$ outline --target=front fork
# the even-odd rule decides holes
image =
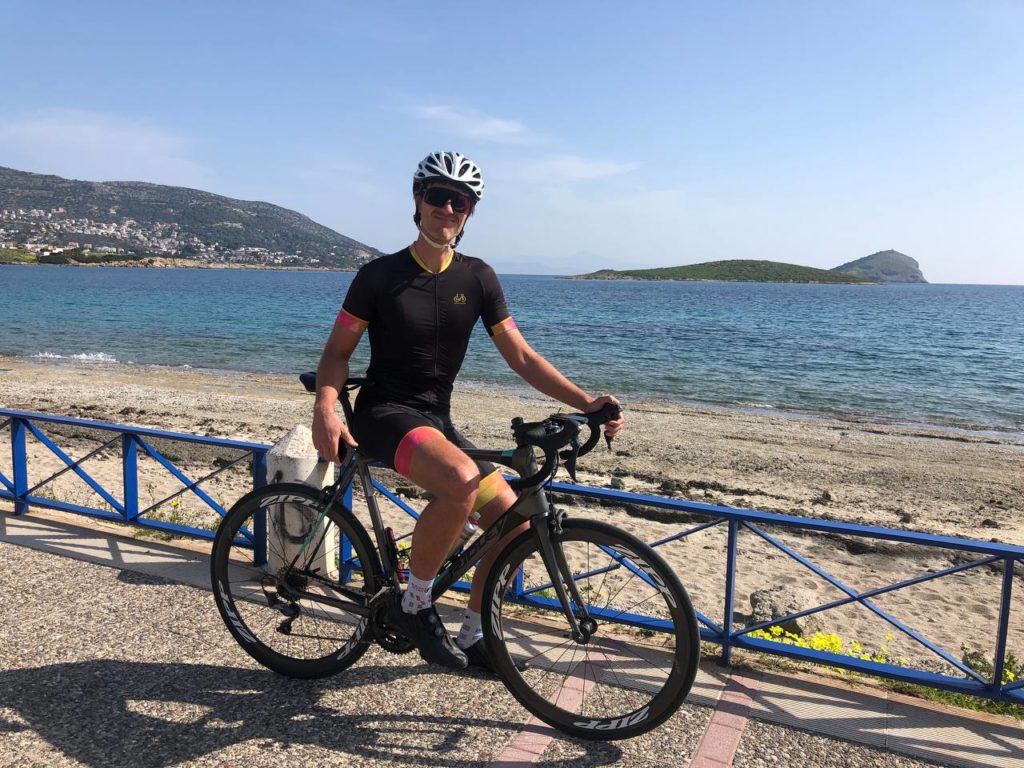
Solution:
[[[596,629],[596,624],[590,616],[586,606],[579,593],[566,559],[560,541],[565,513],[550,504],[548,514],[534,516],[531,520],[531,526],[538,541],[542,559],[557,595],[564,614],[569,624],[573,641],[586,644]],[[574,602],[580,612],[578,618],[572,607]]]

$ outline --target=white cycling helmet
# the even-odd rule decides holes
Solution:
[[[414,181],[413,185],[414,193],[420,190],[423,184],[432,180],[444,180],[454,182],[463,186],[475,196],[477,202],[482,199],[484,185],[479,167],[473,162],[460,153],[448,151],[432,152],[420,162],[414,175]]]

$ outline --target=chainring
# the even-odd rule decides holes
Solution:
[[[369,624],[376,642],[387,651],[396,654],[404,654],[414,650],[415,646],[394,624],[392,618],[392,607],[394,603],[393,592],[390,588],[380,592],[370,599],[370,607]]]

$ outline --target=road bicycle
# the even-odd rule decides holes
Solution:
[[[590,739],[618,739],[637,736],[661,724],[676,711],[693,685],[699,654],[699,634],[692,604],[678,577],[658,554],[636,537],[604,522],[570,517],[550,502],[544,488],[562,462],[574,480],[576,460],[597,445],[601,425],[619,415],[616,405],[597,413],[556,415],[538,422],[512,421],[515,450],[466,450],[471,458],[507,467],[519,476],[510,481],[519,498],[499,519],[448,557],[434,583],[433,596],[436,603],[494,547],[524,523],[529,526],[502,549],[486,577],[482,615],[485,648],[494,669],[515,698],[539,719],[569,734]],[[374,641],[389,652],[404,653],[414,649],[393,618],[395,596],[406,576],[393,530],[383,524],[370,472],[374,459],[346,447],[336,482],[322,490],[295,483],[272,483],[247,494],[231,508],[219,526],[212,549],[211,574],[217,607],[231,634],[249,655],[270,669],[293,678],[317,678],[338,673],[356,662]],[[354,480],[360,483],[371,523],[373,538],[345,503],[345,491]],[[348,379],[340,397],[346,419],[351,420],[349,396],[364,380]],[[306,389],[315,392],[315,374],[302,374]],[[580,444],[583,426],[590,435]]]

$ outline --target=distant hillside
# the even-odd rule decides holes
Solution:
[[[927,283],[916,260],[897,251],[891,250],[881,251],[851,262],[836,267],[831,271],[860,277],[871,281],[885,283]]]
[[[70,180],[0,167],[0,245],[5,241],[63,244],[74,243],[102,250],[205,260],[328,266],[354,268],[381,254],[376,249],[344,236],[296,212],[269,203],[237,200],[198,190],[138,182],[95,182]]]
[[[764,260],[725,260],[682,266],[636,270],[603,270],[574,277],[581,279],[687,280],[802,283],[868,283],[873,281],[857,276],[831,271]]]

